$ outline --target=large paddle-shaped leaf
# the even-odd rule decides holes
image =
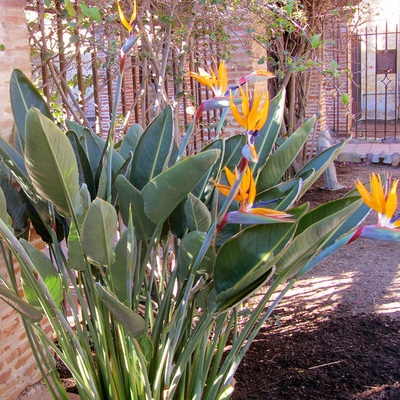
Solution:
[[[110,269],[113,284],[114,292],[118,299],[125,304],[128,304],[128,300],[131,296],[131,286],[132,276],[134,275],[136,267],[137,253],[136,240],[132,223],[129,223],[127,228],[123,233],[115,248],[115,253],[116,255],[115,260]]]
[[[241,159],[242,155],[242,150],[246,143],[246,135],[238,134],[225,140],[225,147],[222,164],[222,167],[226,167],[232,171],[238,164]]]
[[[225,152],[225,140],[221,139],[218,139],[213,141],[203,148],[201,152],[205,152],[211,149],[217,149],[221,152],[218,160],[208,172],[197,186],[193,189],[193,194],[204,202],[207,203],[210,197],[213,192],[212,188],[210,188],[211,178],[215,179],[220,172],[221,166]]]
[[[11,76],[10,85],[10,95],[12,111],[17,127],[17,133],[15,139],[16,148],[23,154],[25,146],[25,127],[26,115],[29,109],[33,107],[37,108],[44,115],[53,121],[52,115],[46,103],[43,99],[40,94],[23,72],[15,68]]]
[[[134,339],[139,339],[146,331],[147,327],[146,323],[142,317],[127,307],[118,300],[99,283],[95,283],[96,290],[100,298],[110,311],[113,316],[115,316],[118,321],[124,328],[129,335]]]
[[[206,232],[210,228],[212,220],[211,215],[207,207],[198,198],[191,194],[189,194],[188,199],[184,207],[187,221],[190,231],[198,230],[196,231]]]
[[[29,231],[29,223],[26,203],[23,200],[20,194],[11,182],[2,174],[0,174],[0,187],[4,196],[4,204],[6,207],[6,211],[11,218],[14,235],[18,237],[23,236],[27,236]],[[7,216],[2,213],[6,218],[0,217],[7,223]]]
[[[79,215],[82,208],[80,203],[79,188],[79,177],[77,165],[73,149],[67,137],[54,123],[44,116],[36,109],[30,109],[27,115],[26,124],[26,136],[25,159],[26,167],[33,184],[40,195],[55,205],[59,213],[63,216],[68,218],[74,214]]]
[[[223,309],[232,306],[246,297],[257,288],[253,286],[254,283],[258,284],[264,282],[274,264],[275,259],[288,243],[294,232],[294,224],[272,224],[270,225],[257,225],[246,229],[226,242],[220,249],[218,253],[214,269],[214,275],[215,287],[217,294],[217,302],[221,303]]]
[[[257,192],[265,190],[279,183],[286,170],[287,170],[302,148],[308,137],[315,122],[315,116],[306,122],[295,132],[273,153],[271,155],[264,166],[260,171],[257,181]]]
[[[24,161],[21,155],[11,146],[0,137],[0,157],[3,163],[12,174],[28,198],[34,205],[35,209],[43,221],[49,222],[50,220],[47,204],[42,197],[41,198],[29,179],[27,170],[26,170]]]
[[[118,175],[115,182],[118,193],[118,199],[120,207],[120,211],[124,224],[128,225],[131,212],[132,216],[132,220],[136,235],[139,240],[149,240],[154,232],[156,225],[146,216],[144,209],[144,202],[141,193],[122,175]]]
[[[172,110],[169,105],[163,112],[152,121],[140,138],[133,157],[130,181],[136,188],[140,190],[151,180],[163,171],[169,156],[172,142],[173,127],[172,120]]]
[[[143,130],[141,126],[137,124],[133,124],[128,130],[123,140],[120,148],[119,153],[125,160],[129,157],[130,153],[130,152],[134,153],[138,142],[140,138],[143,133]]]
[[[88,158],[86,153],[79,140],[78,136],[75,132],[71,130],[67,132],[67,136],[73,148],[77,162],[79,175],[79,180],[80,186],[85,182],[93,200],[96,196],[96,191],[94,179],[91,166]]]
[[[57,306],[63,301],[63,288],[60,276],[52,262],[48,259],[44,253],[37,249],[28,242],[22,239],[20,241],[23,247],[29,255],[37,271],[45,283],[48,290]],[[25,296],[28,302],[35,307],[41,307],[41,306],[36,293],[33,288],[27,280],[22,269],[22,284]]]
[[[219,157],[220,151],[215,148],[188,158],[180,162],[162,173],[149,182],[142,190],[142,194],[145,204],[145,210],[147,215],[155,224],[165,220],[178,205],[193,189],[207,173]]]
[[[205,232],[193,231],[184,236],[179,247],[177,264],[178,262],[178,276],[182,282],[189,274],[192,261],[197,255],[206,236]],[[212,275],[213,267],[215,260],[215,254],[214,249],[211,245],[208,249],[199,267],[197,268],[196,273],[200,275],[207,273],[207,274]]]
[[[114,207],[109,203],[101,199],[97,198],[92,203],[89,208],[82,227],[81,238],[82,249],[92,263],[101,266],[110,266],[114,261],[113,246],[117,231],[117,215]]]
[[[335,231],[360,205],[361,200],[353,197],[338,200],[322,205],[312,210],[303,216],[299,223],[294,240],[290,244],[283,255],[276,264],[276,273],[291,276],[295,274],[306,264],[319,248]]]
[[[266,122],[257,135],[255,141],[255,147],[260,161],[255,165],[253,172],[254,176],[257,176],[259,170],[265,163],[270,153],[278,135],[282,123],[285,100],[285,89],[282,89],[274,99],[270,102],[268,117]]]

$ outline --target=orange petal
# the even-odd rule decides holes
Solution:
[[[267,90],[266,97],[266,98],[262,108],[258,114],[258,119],[257,124],[255,128],[256,130],[260,130],[265,124],[268,116],[269,106],[269,93]]]
[[[379,213],[385,213],[385,207],[386,201],[384,191],[383,189],[380,175],[376,176],[373,172],[370,182],[371,186],[371,195],[373,199],[374,199],[377,206],[378,207],[374,209]]]
[[[218,78],[219,86],[221,89],[223,94],[226,92],[228,83],[227,73],[226,66],[224,61],[222,61],[219,66],[218,73]]]
[[[232,92],[230,92],[230,107],[233,115],[235,119],[243,128],[247,128],[245,119],[241,116],[234,103],[232,97]]]
[[[118,11],[120,19],[123,24],[127,29],[130,33],[132,29],[132,28],[131,24],[127,21],[124,15],[120,6],[119,0],[117,0]],[[135,9],[134,10],[135,12]]]
[[[192,77],[198,81],[199,83],[204,85],[208,87],[212,87],[212,81],[210,77],[209,77],[207,73],[205,74],[202,73],[199,68],[199,74],[190,71],[189,74]]]
[[[378,209],[378,205],[375,200],[370,194],[362,183],[358,180],[359,181],[355,182],[356,187],[360,194],[365,204],[371,208],[378,212],[380,212]]]
[[[392,187],[388,195],[388,197],[386,203],[385,215],[390,219],[392,218],[394,214],[397,209],[398,202],[397,193],[398,179],[396,179],[393,183]]]

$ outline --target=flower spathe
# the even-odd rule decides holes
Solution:
[[[387,179],[385,185],[382,185],[382,180],[380,175],[376,175],[373,173],[370,179],[371,194],[359,180],[355,184],[365,204],[367,205],[378,213],[378,226],[393,229],[400,229],[400,217],[394,217],[398,203],[397,191],[398,179],[394,180],[392,185],[389,189],[390,183]]]
[[[224,218],[219,227],[220,228],[226,223],[241,223],[245,224],[282,222],[294,222],[293,220],[287,219],[292,216],[284,212],[262,207],[254,207],[254,202],[256,195],[255,181],[254,180],[251,169],[247,165],[243,179],[237,192],[234,198],[236,200],[240,203],[240,210],[227,213]],[[228,196],[236,179],[238,178],[238,172],[236,167],[234,174],[225,166],[225,172],[229,185],[221,185],[213,180],[214,184],[223,195]]]

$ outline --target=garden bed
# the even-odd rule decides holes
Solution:
[[[292,289],[276,311],[274,316],[258,335],[237,372],[234,400],[251,399],[319,400],[324,399],[400,399],[400,279],[400,247],[398,243],[379,242],[361,239],[344,248],[317,266]],[[307,194],[305,199],[315,206],[340,197],[354,187],[353,180],[358,178],[363,182],[367,181],[370,173],[375,172],[379,173],[390,172],[394,178],[400,178],[400,168],[358,165],[339,165],[337,169],[339,183],[350,188],[332,192],[323,191],[319,187],[324,185],[321,178]],[[372,212],[366,221],[372,224],[376,222],[376,213]],[[256,298],[249,300],[249,306],[256,302]]]

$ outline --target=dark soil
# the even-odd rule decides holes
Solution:
[[[236,375],[234,400],[245,399],[344,399],[400,399],[400,388],[397,382],[400,381],[400,322],[386,316],[364,315],[347,316],[342,311],[332,315],[321,315],[311,328],[304,327],[292,333],[282,332],[278,326],[267,327],[260,332],[247,354]],[[292,319],[292,324],[309,323],[306,316]]]
[[[360,239],[353,245],[347,246],[310,272],[310,276],[299,282],[294,292],[275,312],[275,316],[260,332],[246,355],[235,376],[236,382],[233,400],[256,399],[282,400],[361,399],[400,399],[400,308],[392,305],[399,302],[400,284],[394,278],[400,270],[400,247],[398,243],[379,243]],[[387,171],[397,179],[400,175],[400,168],[385,168],[381,166],[341,165],[337,167],[339,182],[349,187],[332,193],[318,188],[324,184],[322,178],[309,191],[305,199],[314,206],[339,198],[354,187],[353,180],[358,178],[365,183],[371,172],[383,173]],[[376,214],[367,218],[367,223],[376,223]]]

